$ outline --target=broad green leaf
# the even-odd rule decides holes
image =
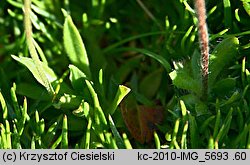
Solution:
[[[24,65],[26,66],[35,78],[37,81],[45,87],[46,87],[37,70],[35,64],[31,58],[23,57],[18,57],[14,55],[12,55],[12,58]],[[57,80],[57,77],[53,70],[47,65],[41,62],[42,66],[46,76],[48,79],[50,83],[51,83],[56,80]]]
[[[238,49],[239,44],[239,40],[235,37],[230,37],[225,39],[219,44],[218,44],[210,56],[209,73],[210,71],[209,78],[209,85],[211,86],[215,81],[217,77],[224,68],[224,67],[232,62],[236,56]]]
[[[201,94],[201,83],[198,81],[194,79],[185,71],[183,70],[185,69],[178,69],[180,70],[175,70],[170,73],[169,75],[172,80],[174,85],[178,88],[179,88],[191,91],[195,93],[200,96]]]
[[[73,65],[75,65],[76,66],[86,74],[87,78],[91,79],[91,74],[89,66],[89,61],[85,47],[79,32],[78,31],[71,18],[68,14],[65,19],[63,30],[63,34],[64,46],[68,56]]]

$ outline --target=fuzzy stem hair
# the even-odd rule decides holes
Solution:
[[[208,94],[208,83],[209,65],[209,42],[207,26],[206,21],[206,13],[205,0],[194,0],[195,7],[197,15],[198,21],[199,40],[200,45],[201,57],[201,63],[202,69],[201,67],[202,75],[202,94],[203,94],[202,98],[206,99]]]

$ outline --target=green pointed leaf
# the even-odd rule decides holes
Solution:
[[[209,84],[212,85],[215,81],[217,77],[224,68],[227,65],[234,60],[235,56],[236,56],[239,44],[239,40],[235,37],[230,37],[225,39],[214,49],[214,50],[210,56],[209,73],[210,71],[209,78]]]
[[[68,14],[65,19],[63,30],[64,47],[71,62],[86,74],[86,75],[90,80],[91,76],[89,65],[89,62],[86,50],[83,42],[79,32],[78,31],[71,18]]]
[[[109,113],[112,114],[113,114],[122,100],[130,91],[131,89],[125,86],[121,85],[119,85],[115,98],[112,103],[109,109]]]
[[[31,58],[23,57],[18,57],[14,55],[12,55],[12,58],[19,62],[27,67],[32,74],[39,83],[46,87],[46,85],[45,85],[43,80],[41,79],[40,75],[37,70],[35,64]],[[47,65],[45,63],[41,62],[42,66],[46,76],[48,79],[50,83],[51,83],[56,80],[57,80],[57,77],[53,70]]]

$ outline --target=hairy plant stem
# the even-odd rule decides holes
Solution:
[[[198,23],[199,38],[201,53],[202,79],[202,97],[205,101],[207,99],[208,91],[208,83],[209,65],[209,43],[207,26],[206,21],[206,15],[205,0],[194,0],[196,12],[197,13]]]
[[[46,75],[42,66],[42,64],[37,53],[33,40],[32,34],[33,34],[32,30],[32,26],[30,17],[31,7],[31,0],[24,0],[24,25],[25,29],[26,41],[28,46],[29,52],[34,63],[37,71],[43,83],[43,84],[48,92],[52,95],[54,94],[54,91]]]

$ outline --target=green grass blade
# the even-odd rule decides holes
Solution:
[[[62,135],[61,133],[62,137],[61,144],[61,149],[68,149],[68,126],[67,122],[68,124],[67,117],[65,114],[63,118],[62,131]]]
[[[190,35],[192,31],[194,26],[190,26],[186,33],[185,34],[181,41],[181,47],[182,51],[186,52],[187,47],[186,46],[186,41],[187,39]]]
[[[105,53],[106,53],[110,51],[111,51],[119,46],[120,46],[128,42],[141,38],[150,36],[155,35],[161,35],[167,32],[161,31],[157,31],[159,32],[154,32],[146,33],[130,37],[116,43],[107,47],[102,51]]]
[[[174,146],[177,146],[175,145],[177,138],[177,134],[179,129],[180,119],[177,119],[175,122],[175,124],[172,136],[172,140],[170,145],[170,149],[174,149]]]
[[[239,106],[238,108],[237,106],[237,121],[238,125],[237,123],[238,127],[238,130],[241,131],[243,130],[244,126],[244,119],[242,111]]]
[[[157,133],[157,132],[154,131],[154,135],[155,147],[157,149],[161,149],[161,145],[159,137]]]
[[[231,122],[232,118],[233,108],[231,108],[226,117],[224,123],[221,127],[217,135],[215,141],[216,139],[217,144],[222,138],[223,140],[224,135],[225,137],[228,132]]]
[[[6,129],[5,130],[6,138],[7,148],[10,149],[12,148],[12,143],[11,134],[10,125],[8,120],[5,120],[5,125]]]
[[[165,69],[168,73],[171,71],[171,66],[167,60],[163,57],[157,54],[145,49],[135,48],[121,48],[117,50],[120,51],[134,51],[140,53],[141,53],[150,57],[158,61]]]
[[[112,118],[110,114],[109,116],[108,120],[109,118],[109,123],[110,127],[115,139],[117,145],[119,149],[124,149],[126,148],[124,142],[117,129],[114,122],[113,121],[113,120]]]
[[[12,148],[15,149],[21,149],[22,148],[21,145],[20,141],[20,137],[18,133],[18,132],[15,122],[13,122],[13,126],[12,141]]]
[[[185,104],[183,100],[180,100],[180,104],[182,115],[184,120],[186,120],[187,114],[187,110]]]
[[[220,126],[221,122],[221,113],[219,105],[220,107],[219,102],[219,101],[217,98],[216,103],[216,113],[217,111],[216,118],[214,127],[213,138],[214,139],[215,139],[219,131]]]
[[[36,149],[36,140],[35,136],[32,136],[31,143],[31,147],[29,148],[33,149]]]
[[[187,149],[187,142],[188,138],[187,140],[187,134],[189,123],[187,120],[184,125],[182,134],[181,139],[181,149]]]
[[[54,138],[55,140],[56,130],[57,132],[58,123],[56,122],[54,122],[48,129],[44,137],[45,144],[46,142],[48,145],[52,143],[53,141]]]
[[[11,88],[11,97],[14,109],[15,115],[16,113],[17,118],[21,118],[20,110],[18,102],[16,95],[16,85],[15,82]]]
[[[56,149],[58,147],[62,140],[62,133],[55,141],[52,145],[51,148],[52,149]]]
[[[0,97],[1,107],[2,105],[3,117],[2,115],[3,119],[3,120],[7,120],[8,118],[8,111],[6,103],[4,97],[1,92],[0,90]]]
[[[208,144],[208,149],[214,149],[214,140],[213,136],[210,136]]]
[[[92,124],[92,120],[90,116],[88,116],[88,121],[86,133],[85,138],[85,142],[84,147],[85,149],[89,149],[90,148],[90,144],[91,140],[90,142],[91,138],[90,140],[91,136],[91,132]]]
[[[231,9],[232,11],[231,4],[230,0],[223,0],[224,10],[224,15],[225,27],[229,28],[231,29],[233,24],[232,23],[232,13]]]
[[[246,144],[247,140],[247,136],[249,129],[249,127],[245,124],[244,128],[243,129],[233,142],[232,144],[232,148],[246,148],[247,146]]]
[[[198,130],[197,124],[195,118],[195,117],[190,114],[189,115],[189,121],[190,125],[189,123],[190,130],[189,128],[190,132],[190,140],[191,148],[194,149],[198,148],[199,146],[199,144],[198,133],[199,135]]]
[[[97,94],[91,84],[90,81],[86,80],[85,81],[91,94],[94,104],[94,106],[96,110],[98,116],[104,127],[104,128],[107,127],[107,122],[104,112],[103,112],[101,107],[99,101]],[[96,123],[99,124],[101,123]]]
[[[6,131],[4,126],[1,122],[0,125],[1,131],[0,129],[1,133],[1,144],[3,148],[3,149],[7,149],[8,147],[6,137],[5,131],[6,133]]]
[[[204,121],[200,128],[200,132],[202,133],[208,130],[208,128],[206,127],[210,126],[208,125],[212,123],[212,121],[217,117],[213,115],[214,116],[211,116]]]
[[[133,149],[133,148],[130,142],[126,133],[123,133],[122,135],[123,139],[126,149]]]
[[[36,131],[36,135],[38,136],[42,135],[40,133],[40,129],[39,124],[40,120],[38,111],[35,111],[35,117],[36,127],[35,125]]]
[[[250,149],[250,130],[248,130],[248,141],[247,139],[246,149]],[[250,124],[247,126],[250,127]]]

